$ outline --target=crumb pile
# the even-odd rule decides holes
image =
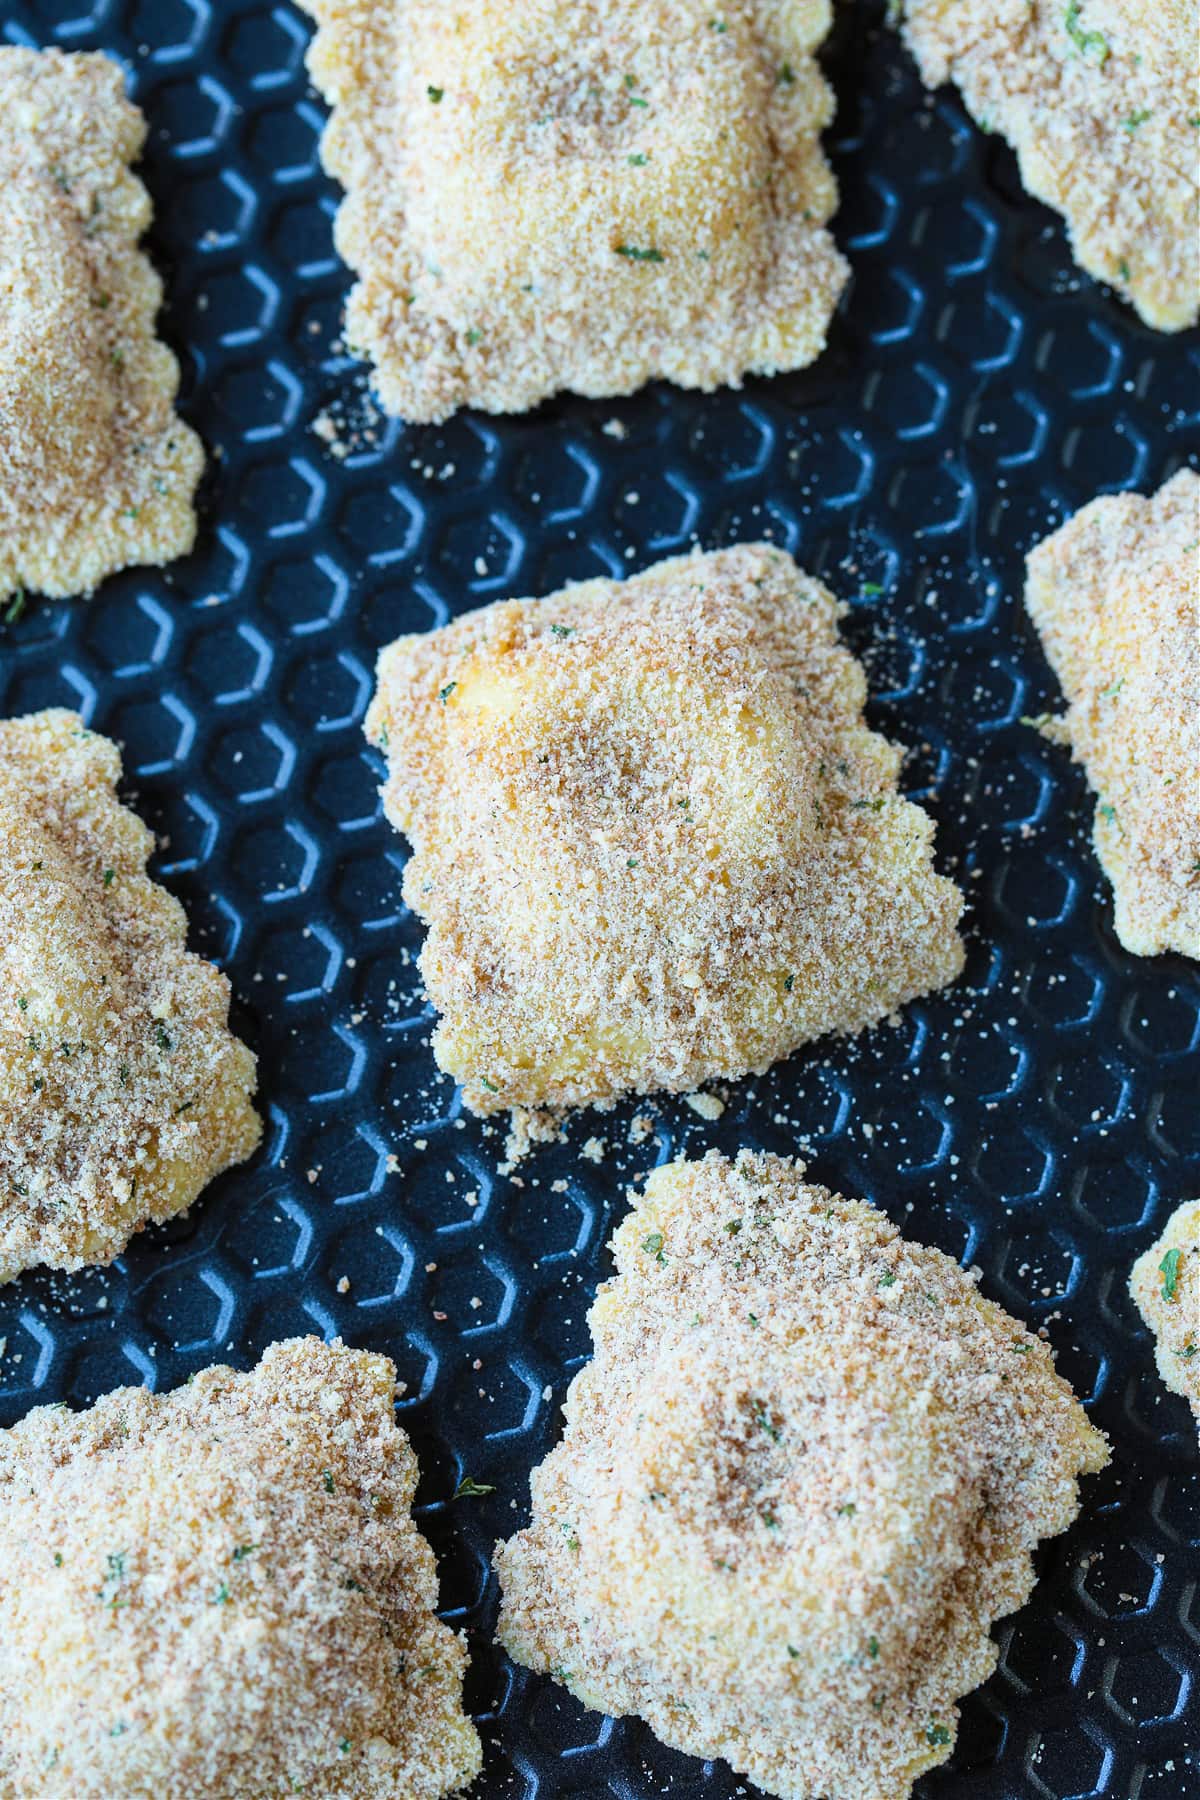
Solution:
[[[708,1078],[760,1071],[821,1032],[855,1032],[960,972],[959,890],[932,871],[932,821],[896,792],[900,752],[864,726],[865,676],[837,637],[838,606],[829,592],[768,545],[671,559],[625,582],[584,582],[544,600],[492,604],[430,634],[400,639],[383,652],[366,731],[390,759],[384,802],[390,820],[414,842],[403,892],[431,928],[419,965],[441,1019],[433,1049],[475,1112],[568,1107],[633,1091],[689,1091]]]
[[[1034,549],[1027,563],[1026,603],[1069,704],[1064,718],[1051,724],[1049,735],[1064,735],[1098,796],[1094,821],[1094,846],[1114,891],[1116,933],[1127,950],[1145,956],[1171,949],[1200,959],[1200,558],[1200,476],[1183,469],[1152,498],[1125,493],[1095,500]]]
[[[1200,1200],[1177,1207],[1157,1241],[1136,1261],[1130,1277],[1130,1291],[1144,1319],[1156,1337],[1156,1362],[1163,1381],[1171,1390],[1187,1398],[1200,1427]]]
[[[929,86],[953,80],[982,128],[1000,133],[1015,147],[1026,189],[1065,216],[1078,264],[1129,298],[1148,325],[1171,332],[1195,323],[1200,312],[1200,87],[1197,64],[1200,0],[902,0],[907,41]]]
[[[128,169],[146,137],[143,117],[124,97],[121,69],[104,55],[0,47],[0,601],[27,588],[56,598],[86,592],[110,572],[134,564],[161,564],[190,550],[196,529],[191,499],[204,462],[200,441],[172,412],[179,374],[173,354],[153,336],[162,285],[136,245],[152,214],[147,194]]]
[[[1035,1583],[1030,1554],[1040,1538],[1063,1530],[1078,1513],[1078,1476],[1104,1466],[1107,1447],[1053,1367],[1049,1348],[977,1292],[973,1279],[941,1252],[905,1242],[877,1210],[802,1182],[803,1164],[742,1151],[734,1163],[716,1154],[656,1170],[613,1240],[618,1276],[601,1287],[590,1315],[596,1353],[567,1393],[565,1438],[532,1477],[533,1523],[496,1551],[503,1592],[499,1639],[517,1661],[561,1679],[585,1705],[616,1715],[638,1713],[664,1742],[704,1758],[719,1756],[784,1800],[905,1800],[916,1777],[951,1754],[959,1698],[987,1676],[998,1660],[989,1625],[1024,1602]]]
[[[656,376],[704,389],[806,364],[818,354],[848,271],[825,227],[838,197],[817,136],[833,115],[832,95],[812,55],[830,27],[830,0],[735,0],[716,8],[707,0],[346,0],[300,0],[321,25],[308,58],[313,79],[335,109],[323,142],[323,164],[348,193],[337,222],[337,248],[360,277],[347,309],[347,338],[375,363],[379,392],[386,409],[413,420],[439,420],[465,404],[496,412],[524,411],[561,387],[596,396],[628,393]]]
[[[437,1579],[433,1553],[410,1519],[418,1463],[394,1416],[395,1369],[388,1359],[307,1338],[272,1345],[249,1375],[214,1366],[167,1396],[125,1387],[81,1414],[41,1407],[0,1437],[0,1590],[6,1629],[0,1637],[0,1797],[40,1800],[49,1792],[82,1800],[158,1800],[166,1794],[238,1800],[301,1792],[318,1800],[434,1800],[469,1780],[480,1768],[480,1742],[460,1703],[466,1648],[436,1617]]]
[[[54,710],[0,724],[0,1282],[39,1262],[66,1269],[112,1261],[139,1227],[184,1211],[214,1176],[253,1153],[262,1129],[250,1101],[255,1085],[255,1057],[228,1030],[229,984],[212,965],[184,949],[186,919],[180,905],[144,873],[153,835],[115,796],[121,761],[115,745],[85,728],[74,713]]]

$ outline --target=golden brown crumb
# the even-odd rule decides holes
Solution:
[[[413,420],[440,420],[465,404],[496,412],[522,411],[562,387],[595,396],[630,392],[656,376],[702,390],[809,363],[818,353],[848,271],[824,226],[836,206],[836,186],[818,143],[834,103],[812,55],[830,26],[827,0],[656,0],[360,0],[300,0],[321,26],[308,56],[313,79],[335,109],[322,146],[324,165],[348,192],[337,222],[337,248],[360,277],[347,311],[347,338],[375,363],[380,396],[387,409]]]
[[[1130,1279],[1130,1291],[1147,1325],[1155,1335],[1157,1369],[1168,1388],[1187,1398],[1200,1428],[1200,1201],[1183,1204],[1175,1210],[1157,1241],[1135,1262]]]
[[[533,1523],[496,1551],[503,1592],[499,1639],[516,1661],[552,1674],[592,1709],[642,1716],[663,1741],[703,1758],[719,1756],[784,1800],[905,1800],[917,1776],[950,1756],[960,1697],[985,1679],[998,1660],[989,1625],[1022,1604],[1035,1584],[1030,1555],[1040,1538],[1064,1530],[1078,1513],[1078,1475],[1103,1468],[1108,1453],[1040,1341],[977,1292],[974,1280],[943,1253],[906,1242],[876,1209],[804,1183],[802,1163],[744,1152],[658,1168],[613,1239],[618,1275],[600,1288],[590,1316],[595,1356],[569,1387],[564,1440],[532,1476]]]
[[[1200,540],[1200,476],[1184,469],[1150,499],[1132,493],[1093,501],[1032,552],[1027,563],[1026,603],[1069,704],[1060,726],[1098,797],[1094,822],[1094,846],[1114,891],[1116,933],[1127,950],[1145,956],[1172,949],[1200,959],[1200,645],[1197,545]]]
[[[172,412],[179,372],[174,356],[153,335],[162,284],[136,246],[152,215],[148,195],[129,170],[147,131],[140,112],[124,98],[121,69],[106,56],[0,47],[0,600],[27,589],[58,598],[88,591],[107,574],[130,565],[166,562],[191,550],[196,529],[191,499],[204,462],[200,441]]]
[[[1026,188],[1066,217],[1077,263],[1130,299],[1148,325],[1171,332],[1195,323],[1200,309],[1200,99],[1197,80],[1198,0],[903,0],[905,35],[928,86],[954,80],[979,124],[1004,136],[1015,148]]]
[[[186,922],[182,907],[144,873],[153,834],[115,798],[121,760],[115,745],[85,728],[76,714],[55,710],[0,723],[0,1282],[39,1262],[66,1269],[113,1260],[142,1225],[184,1212],[212,1177],[252,1154],[262,1131],[250,1101],[255,1085],[255,1057],[228,1030],[229,983],[215,968],[184,948]]]
[[[366,731],[390,758],[384,808],[414,845],[403,892],[431,928],[419,965],[441,1019],[433,1049],[475,1112],[574,1106],[629,1091],[691,1091],[706,1079],[762,1070],[821,1032],[853,1033],[960,972],[959,890],[932,872],[932,821],[897,794],[898,751],[863,725],[864,673],[838,639],[834,597],[769,545],[670,559],[629,580],[580,583],[544,600],[495,603],[429,635],[404,637],[384,651]]]
[[[435,1615],[437,1580],[433,1554],[410,1517],[418,1464],[392,1413],[396,1371],[389,1359],[308,1338],[272,1345],[251,1374],[212,1367],[167,1396],[121,1388],[81,1414],[41,1407],[0,1437],[0,1710],[0,1799],[159,1800],[168,1795],[242,1800],[300,1792],[317,1800],[434,1800],[469,1780],[480,1767],[479,1739],[460,1706],[465,1646]]]

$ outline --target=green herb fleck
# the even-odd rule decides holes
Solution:
[[[217,1587],[213,1594],[209,1598],[209,1604],[218,1605],[228,1604],[231,1596],[228,1586],[223,1580]]]
[[[1149,109],[1139,109],[1128,116],[1123,122],[1124,129],[1132,134],[1152,115]]]
[[[868,1656],[872,1659],[876,1659],[879,1654],[879,1645],[877,1637],[873,1635],[868,1638],[867,1645],[867,1650]]]
[[[794,82],[795,77],[790,63],[785,61],[781,66],[778,72],[778,80],[781,84],[790,85]]]
[[[170,1033],[161,1021],[157,1021],[155,1027],[155,1041],[158,1048],[165,1052],[169,1052],[173,1046],[173,1041]]]
[[[431,85],[427,85],[427,95],[430,101],[434,104],[439,104],[444,96],[445,89]]]
[[[1159,1265],[1159,1271],[1163,1278],[1161,1290],[1161,1297],[1169,1302],[1177,1296],[1179,1272],[1184,1252],[1179,1246],[1167,1251]]]
[[[645,1253],[653,1256],[658,1263],[665,1264],[667,1260],[664,1253],[664,1242],[663,1235],[657,1231],[645,1236],[641,1247]]]
[[[236,1546],[232,1554],[232,1560],[240,1563],[260,1548],[259,1544],[253,1543]]]
[[[486,1077],[480,1076],[479,1079],[483,1087],[493,1094],[498,1094],[500,1090],[497,1086]]]
[[[1110,46],[1104,34],[1098,31],[1085,31],[1080,25],[1081,0],[1070,0],[1064,15],[1064,24],[1068,35],[1081,55],[1086,57],[1094,49],[1098,54],[1098,66],[1103,67],[1110,54]]]
[[[931,1722],[926,1731],[927,1742],[935,1746],[945,1746],[951,1742],[951,1734],[948,1728],[938,1722]]]
[[[466,339],[469,346],[475,346],[482,338],[483,334],[480,329],[473,327],[466,332]]]
[[[638,152],[628,156],[627,161],[631,166],[640,167],[646,166],[649,160],[647,154]]]
[[[754,1404],[753,1418],[756,1425],[774,1442],[779,1442],[781,1437],[781,1429],[775,1422],[768,1407],[764,1401],[758,1399]]]
[[[852,1502],[847,1502],[838,1506],[836,1514],[840,1517],[853,1517],[856,1512],[856,1503]]]
[[[878,1280],[877,1286],[883,1288],[890,1287],[896,1283],[897,1278],[894,1272],[890,1271],[886,1271]]]
[[[631,261],[660,264],[664,262],[665,258],[662,252],[656,248],[644,248],[622,244],[615,247],[616,254]]]
[[[575,628],[555,623],[550,626],[551,634],[560,638],[564,638],[573,634]]]
[[[335,1490],[335,1482],[333,1474],[327,1467],[321,1471],[324,1488],[327,1493],[333,1493]]]
[[[112,885],[115,878],[115,872],[111,867],[104,870],[103,879],[103,883],[106,889]]]
[[[4,614],[5,624],[14,624],[20,619],[25,609],[26,597],[24,591],[18,590],[9,603]]]
[[[440,688],[438,697],[441,703],[445,705],[449,697],[455,690],[458,684],[454,680]]]
[[[452,1497],[454,1500],[484,1496],[495,1491],[494,1485],[478,1483],[469,1476],[464,1476],[459,1482]]]
[[[1111,823],[1115,821],[1116,817],[1116,809],[1111,803],[1104,803],[1099,806],[1098,811],[1105,820]]]

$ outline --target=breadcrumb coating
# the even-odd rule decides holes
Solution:
[[[360,277],[347,309],[347,339],[374,362],[382,404],[411,421],[441,420],[465,404],[496,412],[521,412],[562,387],[593,396],[628,393],[657,376],[702,390],[804,365],[816,358],[848,271],[825,227],[838,196],[817,135],[832,117],[833,99],[812,55],[830,27],[830,0],[825,0],[602,0],[299,0],[320,24],[307,65],[335,112],[323,139],[323,165],[347,190],[335,229],[339,252]]]
[[[211,964],[184,949],[186,919],[180,904],[144,873],[153,835],[115,796],[121,761],[115,744],[85,728],[77,714],[54,709],[0,725],[0,1282],[42,1262],[64,1270],[113,1260],[141,1226],[185,1211],[211,1178],[253,1153],[262,1131],[250,1099],[255,1087],[255,1057],[228,1031],[229,983]]]
[[[1125,949],[1143,956],[1171,950],[1200,959],[1200,504],[1200,476],[1183,469],[1151,498],[1127,493],[1096,499],[1035,548],[1027,562],[1026,603],[1069,705],[1064,718],[1052,722],[1047,735],[1065,737],[1097,795],[1093,836],[1098,857],[1114,888],[1114,928]]]
[[[1148,1327],[1156,1337],[1156,1365],[1166,1386],[1188,1400],[1200,1430],[1200,1200],[1181,1205],[1173,1212],[1158,1240],[1135,1262],[1130,1279],[1130,1291]]]
[[[896,792],[900,752],[863,724],[864,672],[837,639],[838,603],[784,553],[762,544],[668,560],[626,581],[590,580],[543,599],[495,603],[430,634],[403,637],[383,651],[365,730],[389,757],[384,809],[415,849],[404,877],[404,897],[430,927],[419,965],[441,1019],[432,1046],[474,1112],[571,1107],[629,1092],[688,1091],[711,1078],[758,1072],[820,1033],[854,1033],[958,975],[960,892],[932,871],[932,821]]]
[[[56,598],[85,593],[111,572],[132,565],[164,563],[191,550],[196,526],[192,498],[204,461],[199,439],[173,413],[179,370],[173,354],[153,336],[162,284],[136,245],[152,214],[147,192],[129,170],[147,134],[142,114],[124,97],[121,68],[106,56],[0,47],[0,602],[26,589]]]
[[[1200,84],[1197,55],[1200,0],[901,0],[907,42],[929,87],[953,80],[980,126],[1005,136],[1017,153],[1025,188],[1066,217],[1076,262],[1130,300],[1148,326],[1173,332],[1195,324],[1200,313]]]
[[[214,1366],[169,1395],[122,1388],[79,1415],[43,1406],[0,1436],[0,1694],[0,1800],[162,1800],[163,1795],[245,1800],[300,1792],[316,1800],[436,1800],[470,1779],[481,1765],[479,1740],[460,1703],[466,1648],[436,1617],[435,1557],[409,1515],[418,1475],[416,1458],[394,1419],[395,1370],[389,1359],[309,1338],[273,1344],[251,1374]]]
[[[1024,1603],[1035,1582],[1030,1553],[1041,1538],[1064,1530],[1078,1513],[1078,1476],[1103,1467],[1108,1453],[1040,1341],[976,1291],[975,1280],[941,1252],[906,1242],[876,1209],[803,1182],[803,1163],[742,1151],[733,1163],[716,1153],[656,1169],[613,1239],[617,1277],[601,1286],[589,1317],[596,1351],[567,1392],[565,1437],[532,1477],[533,1523],[496,1551],[503,1592],[499,1639],[515,1660],[564,1682],[585,1705],[617,1715],[638,1713],[664,1742],[703,1758],[720,1756],[783,1800],[906,1800],[917,1777],[952,1753],[959,1699],[995,1667],[990,1623]]]

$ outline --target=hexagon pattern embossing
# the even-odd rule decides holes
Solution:
[[[138,1239],[113,1270],[69,1280],[32,1275],[0,1292],[0,1422],[50,1398],[80,1404],[122,1381],[170,1385],[217,1358],[247,1366],[270,1339],[312,1329],[392,1354],[408,1387],[400,1410],[422,1458],[419,1517],[441,1560],[443,1612],[471,1635],[469,1697],[488,1750],[480,1797],[723,1800],[744,1792],[723,1766],[692,1764],[509,1665],[492,1646],[491,1542],[525,1520],[528,1471],[555,1439],[561,1392],[589,1349],[585,1320],[625,1181],[678,1150],[746,1144],[806,1154],[818,1179],[877,1201],[909,1232],[983,1268],[984,1290],[1045,1331],[1116,1451],[1074,1531],[1045,1547],[1034,1600],[1001,1629],[998,1673],[966,1706],[955,1760],[920,1786],[921,1800],[1181,1800],[1200,1791],[1195,1712],[1200,1666],[1200,1520],[1195,1437],[1184,1404],[1161,1390],[1124,1274],[1176,1203],[1200,1191],[1200,985],[1194,965],[1124,955],[1091,848],[1083,777],[1022,720],[1057,705],[1056,688],[1019,602],[1024,550],[1101,488],[1159,485],[1197,445],[1195,339],[1161,339],[1073,267],[1057,222],[1023,194],[1007,149],[973,129],[953,95],[926,96],[875,0],[843,6],[827,60],[840,100],[829,144],[844,196],[835,231],[856,272],[823,358],[809,371],[709,397],[659,388],[609,404],[562,397],[530,417],[408,429],[379,417],[337,330],[348,279],[331,244],[337,193],[314,159],[323,114],[302,71],[308,27],[285,0],[5,0],[0,41],[106,49],[122,57],[151,128],[142,172],[157,205],[149,247],[167,282],[162,332],[182,359],[181,407],[210,450],[197,552],[169,570],[122,574],[86,603],[30,606],[0,633],[0,710],[69,704],[125,745],[128,795],[162,837],[157,872],[188,906],[193,943],[230,972],[237,1028],[259,1054],[267,1142],[251,1166],[217,1183],[187,1217]],[[428,1054],[430,1019],[414,964],[421,934],[398,897],[404,847],[382,822],[360,726],[379,645],[506,593],[548,592],[566,579],[630,571],[681,548],[772,536],[851,604],[844,630],[872,680],[871,723],[911,749],[906,782],[938,819],[939,862],[967,888],[969,963],[961,983],[856,1043],[821,1045],[727,1093],[723,1119],[707,1124],[680,1101],[578,1119],[566,1139],[506,1174],[502,1136],[465,1117]],[[450,1500],[464,1473],[496,1487],[486,1498]]]

